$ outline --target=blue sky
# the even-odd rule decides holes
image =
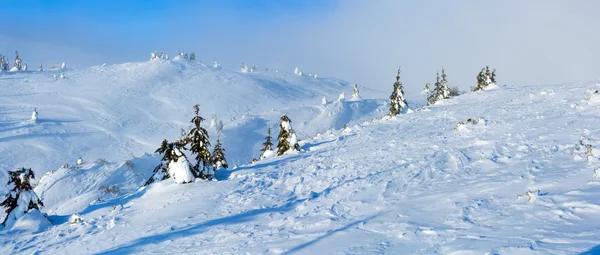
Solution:
[[[389,91],[399,64],[403,67],[402,80],[407,90],[417,92],[428,82],[434,81],[436,70],[446,68],[450,85],[466,89],[474,85],[477,72],[486,64],[498,69],[498,79],[501,84],[521,85],[558,83],[599,79],[600,39],[600,21],[597,17],[600,1],[592,0],[565,1],[561,0],[515,0],[493,1],[466,0],[448,1],[425,0],[417,1],[387,0],[234,0],[195,1],[119,0],[78,1],[56,0],[0,0],[0,17],[8,21],[0,30],[0,52],[11,57],[17,47],[26,63],[59,63],[65,61],[77,67],[148,60],[151,50],[163,50],[171,55],[178,51],[193,52],[205,63],[220,62],[224,68],[237,70],[241,62],[291,72],[298,66],[302,71],[336,77],[368,87]]]

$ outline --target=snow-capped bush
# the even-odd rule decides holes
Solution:
[[[168,165],[168,171],[169,175],[174,182],[179,184],[184,183],[188,183],[193,182],[195,178],[193,172],[192,174],[191,166],[189,162],[183,153],[177,148],[173,148],[173,153],[177,160],[172,160]]]
[[[77,164],[79,166],[84,164],[84,162],[82,158],[83,157],[79,157],[76,162],[76,166]]]
[[[249,70],[247,66],[243,63],[242,64],[240,70],[241,72],[245,73],[249,72]]]
[[[5,195],[5,200],[0,205],[0,207],[4,207],[7,215],[2,221],[2,225],[6,226],[11,225],[19,218],[28,212],[33,209],[40,209],[43,205],[43,204],[34,191],[30,181],[35,178],[33,171],[30,169],[22,168],[12,171],[8,171],[9,177],[9,181],[7,185],[10,189],[9,193]]]
[[[481,122],[485,120],[481,117],[477,118],[470,118],[465,121],[467,122],[460,122],[456,124],[455,123],[454,129],[457,130],[461,127],[466,125],[469,124],[475,125],[480,123]]]
[[[322,105],[327,105],[328,102],[326,96],[323,96],[321,102]]]
[[[336,101],[344,101],[345,99],[345,93],[343,92],[341,92],[338,97]]]
[[[221,69],[221,64],[220,64],[216,61],[214,61],[213,68],[220,69]]]
[[[66,62],[63,62],[61,66],[61,70],[66,70],[67,68]],[[60,77],[63,78],[65,77]]]

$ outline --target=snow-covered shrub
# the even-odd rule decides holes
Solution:
[[[41,62],[38,69],[38,71],[43,71],[43,66]]]
[[[102,187],[98,188],[108,194],[111,194],[115,196],[119,195],[120,192],[117,186],[115,185],[110,185],[107,187],[100,186]]]
[[[587,162],[591,162],[590,161],[593,157],[593,148],[592,144],[583,141],[583,139],[580,139],[578,143],[576,143],[572,154],[573,154],[573,158],[575,159],[578,157],[586,159]]]
[[[9,63],[8,61],[4,56],[0,55],[0,71],[9,71]]]
[[[12,171],[8,171],[9,177],[9,181],[7,185],[11,188],[8,194],[6,194],[5,199],[0,205],[0,207],[6,208],[6,216],[1,223],[5,226],[10,225],[29,211],[33,209],[40,209],[43,205],[43,204],[34,191],[31,185],[31,180],[35,178],[34,173],[31,169],[22,168]]]
[[[76,224],[82,222],[82,217],[81,219],[80,215],[76,214],[72,214],[69,218],[69,223],[74,224]]]
[[[458,96],[462,94],[464,94],[464,92],[460,91],[458,87],[453,87],[449,89],[449,95],[450,97],[454,97]]]
[[[456,130],[460,128],[462,126],[464,126],[468,124],[476,125],[477,124],[484,120],[482,117],[478,117],[480,118],[470,118],[468,119],[464,122],[460,122],[456,124],[455,123],[454,129]]]
[[[83,157],[79,157],[76,162],[76,165],[80,166],[80,165],[84,164],[84,162],[82,158]]]
[[[390,116],[394,116],[400,114],[407,105],[406,99],[404,97],[403,85],[402,84],[399,80],[400,80],[400,69],[399,69],[396,77],[396,81],[393,85],[393,91],[390,97],[390,108],[388,114]]]
[[[281,118],[280,126],[280,130],[278,138],[277,153],[278,156],[290,151],[299,151],[300,149],[295,133],[292,128],[291,124],[291,120],[284,114]]]
[[[215,60],[213,67],[213,68],[220,69],[221,69],[221,65],[216,61]]]
[[[107,162],[108,164],[107,160],[106,160],[103,158],[99,158],[93,162],[100,165],[105,165]]]
[[[335,101],[345,101],[345,93],[343,92],[342,91],[339,95],[337,100]]]
[[[61,70],[66,70],[67,68],[66,62],[63,62],[61,66]],[[60,77],[63,78],[65,77]]]
[[[189,57],[189,60],[193,62],[195,62],[196,58],[196,57],[195,53],[192,52]]]

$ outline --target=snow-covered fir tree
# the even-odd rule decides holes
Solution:
[[[154,168],[153,173],[149,180],[143,185],[146,186],[156,181],[164,180],[170,178],[168,167],[169,163],[173,161],[174,157],[173,156],[174,143],[169,143],[165,138],[161,144],[161,145],[155,152],[163,155],[160,164]]]
[[[256,72],[258,67],[255,65],[254,64],[251,68],[251,72]]]
[[[76,162],[76,165],[80,166],[78,165],[83,165],[84,163],[83,159],[81,158],[83,157],[79,157]]]
[[[8,61],[4,56],[0,55],[0,71],[8,71],[9,69],[9,65]]]
[[[280,125],[280,130],[278,138],[277,151],[278,156],[282,155],[290,151],[299,151],[300,149],[299,145],[297,141],[296,135],[293,130],[291,124],[291,120],[285,115],[283,115],[280,120],[281,120]]]
[[[269,127],[267,132],[267,136],[265,137],[265,141],[263,144],[263,148],[259,151],[261,151],[260,159],[264,159],[273,156],[275,152],[273,150],[273,144],[271,141],[272,138],[271,133],[271,128]]]
[[[156,150],[155,152],[163,155],[160,164],[156,166],[151,177],[144,185],[145,186],[157,181],[159,181],[171,178],[175,183],[188,183],[194,181],[194,175],[192,171],[192,167],[187,158],[181,151],[180,144],[174,143],[169,143],[166,139],[161,143],[161,147]]]
[[[28,67],[26,63],[24,63],[23,65],[22,63],[21,70],[22,71],[24,72],[28,70]]]
[[[428,94],[428,105],[433,105],[437,102],[450,97],[450,89],[448,88],[445,71],[446,70],[442,69],[442,75],[440,80],[440,77],[439,72],[435,74],[437,75],[435,84],[432,92]]]
[[[322,105],[327,105],[328,102],[326,96],[323,96],[321,102]]]
[[[41,71],[43,71],[43,67],[42,63],[40,63],[39,68],[38,70]]]
[[[66,70],[67,68],[66,62],[63,62],[61,66],[61,70]]]
[[[153,51],[155,52],[151,52],[151,56],[150,60],[153,60],[158,58],[159,57],[157,51]]]
[[[345,93],[343,92],[342,91],[339,95],[337,100],[335,101],[345,101]]]
[[[496,82],[496,72],[495,68],[494,70],[490,72],[489,66],[487,66],[483,68],[482,69],[477,76],[477,84],[475,88],[473,88],[473,91],[481,91],[479,90],[485,91],[490,85],[494,85]]]
[[[31,180],[35,178],[34,173],[31,169],[22,168],[12,171],[8,171],[9,176],[9,180],[7,184],[10,189],[7,195],[6,193],[5,199],[0,205],[0,206],[5,208],[6,215],[1,224],[5,226],[11,225],[19,218],[28,212],[33,209],[39,210],[43,205],[42,201],[38,198],[37,194],[33,191],[33,187],[31,185]]]
[[[196,58],[196,57],[195,53],[192,52],[189,57],[189,60],[193,62],[195,62]]]
[[[38,120],[38,111],[37,113],[36,109],[35,107],[33,111],[30,119],[35,122]]]
[[[358,85],[359,84],[355,84],[353,89],[352,100],[360,100],[361,98],[359,94]]]
[[[426,83],[423,89],[424,92],[429,92],[430,90],[430,83]]]
[[[220,138],[219,136],[215,145],[212,155],[212,163],[214,170],[215,171],[216,171],[222,168],[228,168],[228,164],[226,160],[224,152],[225,150],[222,146],[221,141],[220,143]]]
[[[15,70],[22,71],[23,65],[22,61],[19,56],[18,50],[15,50],[15,60],[14,65],[13,67],[17,69]]]
[[[210,172],[211,162],[211,155],[209,149],[210,144],[209,137],[207,130],[201,126],[201,122],[205,120],[199,114],[199,105],[194,105],[194,109],[195,115],[190,122],[193,124],[192,129],[190,129],[184,141],[183,140],[184,145],[190,145],[190,151],[195,157],[196,163],[193,165],[192,170],[196,177],[204,179],[209,179],[213,177]]]
[[[247,66],[242,62],[241,68],[240,71],[245,73],[248,72],[249,72],[249,70]]]
[[[213,68],[220,69],[221,69],[221,66],[216,60],[213,65]]]
[[[388,114],[390,116],[394,116],[400,114],[407,105],[407,103],[404,97],[403,87],[401,82],[399,81],[400,79],[400,69],[399,69],[396,77],[396,81],[393,85],[393,91],[390,97],[390,108]]]

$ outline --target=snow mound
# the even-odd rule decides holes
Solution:
[[[36,209],[33,209],[21,217],[17,219],[14,223],[10,228],[11,231],[20,231],[31,232],[35,233],[42,232],[46,230],[52,226],[50,222],[41,212]]]

